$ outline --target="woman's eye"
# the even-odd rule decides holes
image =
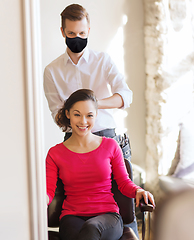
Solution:
[[[81,116],[78,114],[74,114],[74,116]]]
[[[88,117],[93,117],[93,115],[88,115]]]

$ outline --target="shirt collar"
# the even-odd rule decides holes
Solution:
[[[70,59],[69,55],[68,54],[66,49],[64,56],[64,62],[65,66]]]
[[[89,58],[89,51],[88,47],[86,47],[83,54],[81,58],[85,59],[85,60],[88,64]]]
[[[86,47],[83,54],[79,60],[79,63],[81,59],[84,59],[88,64],[89,58],[89,49]],[[69,62],[68,61],[72,62],[67,52],[67,51],[66,49],[64,56],[64,63],[65,65]]]

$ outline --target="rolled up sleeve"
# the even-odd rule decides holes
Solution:
[[[107,73],[107,80],[110,85],[112,94],[118,93],[116,94],[118,94],[122,97],[124,104],[122,108],[123,109],[129,107],[133,100],[133,93],[129,88],[125,80],[125,79],[124,75],[120,73],[113,61],[111,59],[109,55],[107,53],[106,58],[105,69]]]

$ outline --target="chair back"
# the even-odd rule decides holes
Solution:
[[[120,210],[120,213],[122,217],[124,224],[127,224],[133,222],[135,214],[134,205],[134,199],[129,198],[123,195],[118,189],[118,187],[116,181],[115,181],[112,176],[112,193],[114,194],[114,198],[118,205]],[[48,207],[48,227],[58,227],[59,225],[59,217],[61,213],[62,208],[62,204],[65,198],[63,183],[62,183],[61,179],[58,179],[57,183],[57,187],[55,193],[55,197],[54,197],[52,202],[51,203]],[[132,168],[131,164],[129,160],[125,159],[125,163],[129,177],[130,178],[132,178]]]
[[[62,207],[63,202],[65,198],[64,190],[64,186],[61,179],[59,178],[58,177],[57,183],[57,187],[55,193],[55,195],[52,201],[48,207],[47,211],[48,221],[48,227],[59,227],[59,218],[61,213]]]
[[[130,198],[129,198],[124,195],[118,190],[118,186],[116,182],[112,176],[112,193],[114,194],[114,198],[118,205],[119,207],[121,217],[122,215],[123,222],[124,224],[128,224],[134,221],[135,212],[134,205],[134,199]],[[130,179],[132,178],[132,168],[130,160],[124,159],[128,174]]]

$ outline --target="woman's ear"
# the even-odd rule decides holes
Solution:
[[[70,115],[68,110],[65,110],[66,117],[69,119],[70,119]]]

